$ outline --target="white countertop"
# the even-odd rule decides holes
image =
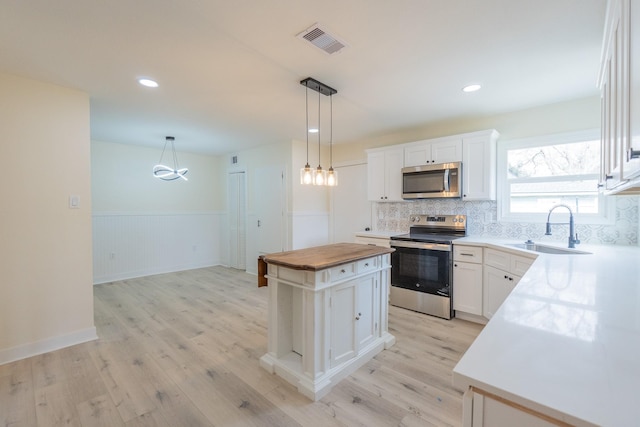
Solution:
[[[465,391],[471,385],[575,425],[640,426],[640,302],[640,247],[578,245],[578,249],[593,252],[589,255],[540,255],[456,366],[453,373],[454,385]],[[496,241],[479,238],[456,239],[456,244],[495,246],[505,250],[504,240]]]

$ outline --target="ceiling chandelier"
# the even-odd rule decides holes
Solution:
[[[308,76],[299,83],[305,87],[306,125],[306,146],[307,160],[305,165],[300,171],[301,184],[305,185],[332,186],[337,186],[337,173],[332,166],[332,96],[338,91]],[[320,113],[321,109],[320,98],[320,94],[330,97],[330,168],[326,171],[322,169],[320,162],[321,135],[320,132]],[[317,130],[312,131],[309,127],[309,111],[308,88],[318,92],[318,125]],[[318,137],[318,167],[314,170],[311,169],[308,159],[309,149],[309,133],[317,131]]]
[[[167,181],[175,180],[180,178],[188,182],[188,179],[184,176],[188,173],[188,168],[179,168],[177,156],[174,144],[175,138],[172,136],[166,136],[165,144],[158,164],[153,167],[153,175],[158,178]],[[162,164],[163,157],[169,142],[171,143],[171,147],[173,158],[173,168]]]

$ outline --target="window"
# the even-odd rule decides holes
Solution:
[[[507,221],[544,222],[550,209],[557,204],[564,204],[569,206],[577,217],[588,223],[608,223],[611,217],[605,198],[599,194],[598,187],[600,168],[600,148],[599,131],[588,131],[534,138],[500,143],[498,151],[498,181],[500,196],[498,200],[500,219]]]

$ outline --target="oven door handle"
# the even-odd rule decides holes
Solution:
[[[409,248],[429,250],[444,251],[451,252],[451,244],[433,243],[418,242],[406,241],[401,241],[393,240],[390,245],[393,249],[394,247],[405,248]]]

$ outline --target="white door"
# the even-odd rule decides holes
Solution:
[[[256,169],[254,190],[256,204],[254,207],[256,220],[257,234],[257,247],[258,255],[279,252],[283,251],[285,246],[285,219],[286,195],[284,185],[284,168],[275,166],[267,166]]]
[[[367,164],[360,164],[338,167],[334,168],[338,171],[338,186],[331,188],[331,224],[332,230],[331,237],[331,243],[346,242],[354,242],[354,233],[358,231],[364,231],[367,227],[372,228],[371,217],[371,202],[368,201],[367,192]]]
[[[229,233],[229,267],[243,270],[246,269],[246,197],[245,172],[233,172],[228,174],[228,191],[229,203],[228,211]]]

